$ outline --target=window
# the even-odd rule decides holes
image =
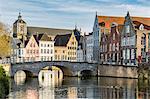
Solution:
[[[131,50],[127,49],[127,59],[130,59],[130,51]]]
[[[58,60],[60,60],[60,56],[58,54]]]
[[[57,60],[57,55],[55,55],[55,59]]]
[[[49,44],[46,46],[49,47]]]
[[[44,44],[44,47],[46,47],[46,44]]]
[[[51,48],[51,54],[53,54],[53,50]]]
[[[37,51],[37,55],[39,53],[38,49]]]
[[[113,34],[113,40],[115,40],[115,34]]]
[[[135,58],[134,49],[131,49],[131,59],[134,59]]]
[[[49,54],[49,49],[47,49],[47,54]]]
[[[41,49],[41,53],[43,53],[43,49]]]
[[[19,56],[21,52],[19,48]]]
[[[119,43],[117,43],[116,46],[116,50],[119,51]]]
[[[141,38],[141,45],[146,45],[146,36],[144,32]]]
[[[30,47],[32,47],[32,43],[31,42]]]
[[[107,45],[105,43],[105,52],[107,52]]]
[[[24,26],[22,24],[20,27],[20,31],[24,31]]]
[[[115,51],[115,42],[113,45],[113,51]]]
[[[43,47],[43,44],[41,44],[41,47]]]
[[[110,46],[109,50],[111,51],[111,43]]]
[[[46,49],[44,49],[44,53],[46,53]]]
[[[55,50],[55,53],[57,53],[57,50]]]
[[[34,42],[33,47],[35,47],[35,43]]]
[[[65,53],[64,49],[63,52],[64,53]]]
[[[123,59],[126,59],[126,57],[125,54],[126,56],[126,51],[124,49],[123,51]]]
[[[115,61],[115,53],[113,53],[113,57],[112,60]]]

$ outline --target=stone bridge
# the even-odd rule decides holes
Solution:
[[[26,73],[30,73],[34,76],[38,76],[38,75],[40,71],[41,70],[45,67],[49,66],[51,69],[51,66],[55,66],[61,69],[64,75],[67,76],[82,76],[82,73],[83,75],[86,71],[87,75],[89,72],[92,76],[96,76],[98,74],[97,69],[98,71],[98,64],[94,63],[80,62],[75,62],[59,61],[44,61],[42,62],[29,62],[21,63],[11,64],[10,75],[12,77],[14,76],[16,72],[21,70],[25,72]]]

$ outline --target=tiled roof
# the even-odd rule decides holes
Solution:
[[[124,24],[125,17],[124,19],[124,17],[110,16],[98,16],[98,22],[100,23],[104,22],[105,23],[105,27],[109,29],[111,28],[111,24],[114,22],[116,22],[118,24]],[[131,15],[132,21],[138,21],[145,24],[150,25],[150,18],[142,17],[132,17]]]
[[[65,35],[57,35],[54,40],[55,40],[55,41],[54,45],[57,46],[67,46],[67,44],[71,36],[71,34],[67,34]]]
[[[47,33],[45,34],[54,36],[59,35],[69,34],[73,31],[72,30],[66,29],[59,29],[51,28],[37,27],[27,27],[27,31],[29,35],[38,34],[45,33],[43,34]]]
[[[40,40],[41,41],[52,41],[52,39],[50,37],[49,38],[47,34],[43,34]]]
[[[117,28],[118,28],[118,32],[121,33],[124,25],[118,25]]]
[[[145,29],[150,30],[150,26],[147,25],[137,21],[133,21],[134,25],[135,23],[135,28],[139,29],[140,25],[143,24],[144,28]]]

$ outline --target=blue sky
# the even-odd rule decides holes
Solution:
[[[121,16],[125,16],[127,11],[129,11],[132,16],[150,17],[150,0],[0,0],[0,21],[4,22],[9,25],[12,26],[13,22],[17,19],[18,14],[20,11],[22,15],[24,20],[26,21],[28,26],[38,26],[43,27],[58,28],[62,28],[73,29],[75,25],[75,24],[84,32],[91,32],[92,30],[93,25],[96,11],[98,12],[98,15],[102,15]]]

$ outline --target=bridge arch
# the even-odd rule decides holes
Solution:
[[[15,72],[15,76],[17,73],[25,72],[24,73],[26,77],[26,78],[31,77],[33,77],[33,72],[29,70],[25,70],[21,69],[22,70],[18,70]]]
[[[58,65],[51,65],[53,66],[49,65],[49,66],[46,65],[44,66],[40,69],[39,68],[38,75],[42,69],[46,67],[47,67],[49,68],[47,69],[52,70],[52,66],[59,68],[63,73],[63,76],[73,76],[73,74],[72,70],[64,66]]]
[[[96,74],[93,70],[85,69],[82,70],[78,72],[78,76],[83,77],[81,76],[86,77],[84,76],[89,77],[97,75]]]
[[[80,71],[80,76],[86,77],[84,76],[88,77],[93,76],[93,71],[91,70],[84,70]]]

